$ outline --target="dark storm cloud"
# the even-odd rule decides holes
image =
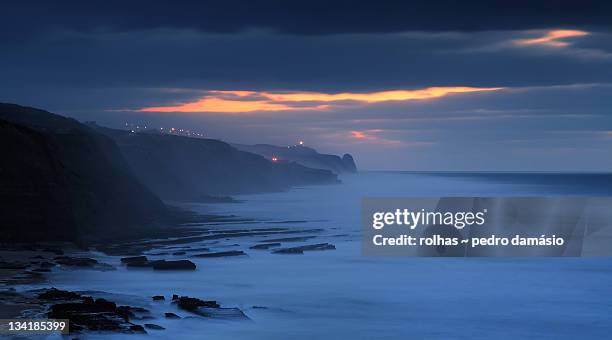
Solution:
[[[522,86],[610,82],[609,68],[612,58],[575,58],[572,53],[578,47],[572,46],[555,50],[530,47],[497,46],[496,44],[527,36],[524,32],[428,33],[408,33],[329,36],[293,36],[262,32],[248,32],[233,34],[205,34],[188,31],[157,31],[147,32],[92,34],[66,34],[59,39],[5,49],[0,56],[0,71],[9,82],[0,83],[0,87],[6,95],[20,91],[24,87],[39,87],[51,91],[61,88],[157,87],[170,88],[272,90],[360,91],[438,86]],[[598,33],[573,40],[605,40],[610,34]],[[164,104],[160,103],[145,103],[135,100],[133,105]],[[601,47],[586,45],[583,49]]]
[[[207,1],[24,1],[2,4],[1,39],[17,41],[67,29],[80,32],[149,30],[154,29],[191,29],[203,32],[230,33],[253,28],[267,29],[282,33],[314,35],[353,33],[384,33],[410,31],[460,31],[517,30],[556,27],[589,27],[595,29],[607,29],[612,26],[612,3],[608,1],[516,1],[512,0],[494,1],[465,1],[443,0],[417,1],[283,1],[279,0],[257,1],[239,0]]]
[[[289,145],[301,139],[325,152],[353,153],[363,169],[485,170],[600,170],[612,168],[612,159],[607,155],[612,147],[612,85],[612,3],[586,1],[443,1],[415,2],[355,1],[337,2],[241,1],[195,2],[127,1],[33,2],[28,0],[2,5],[0,25],[0,100],[39,107],[82,120],[95,120],[104,125],[122,127],[126,122],[146,125],[188,127],[211,137],[235,142]],[[390,90],[415,90],[430,87],[454,87],[505,88],[488,93],[467,93],[427,100],[335,104],[326,109],[303,110],[294,102],[291,111],[265,112],[137,112],[144,107],[165,107],[196,102],[215,90],[273,92],[369,93]],[[257,103],[262,97],[240,99]]]

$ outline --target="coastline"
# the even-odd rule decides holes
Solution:
[[[294,255],[312,251],[335,250],[335,245],[328,243],[307,242],[319,235],[324,229],[283,227],[284,223],[299,223],[304,221],[275,221],[259,227],[259,221],[234,216],[204,215],[178,208],[176,224],[171,227],[153,230],[145,236],[129,238],[121,242],[99,242],[85,247],[67,243],[33,244],[12,245],[11,249],[4,247],[0,254],[0,301],[4,305],[2,319],[63,317],[76,321],[70,334],[76,334],[102,331],[110,334],[160,332],[165,328],[154,323],[156,319],[179,319],[183,317],[199,317],[207,319],[234,320],[249,320],[248,316],[239,308],[224,306],[213,300],[203,300],[199,297],[181,296],[176,290],[160,288],[158,293],[149,297],[152,302],[168,304],[168,312],[156,313],[146,308],[146,304],[123,305],[111,298],[117,293],[110,291],[83,292],[78,290],[56,289],[50,276],[54,272],[70,273],[75,276],[91,271],[102,272],[116,271],[120,266],[133,271],[148,270],[162,273],[169,271],[191,272],[197,270],[195,264],[190,260],[201,258],[249,257],[247,252],[265,252]],[[246,241],[252,245],[239,248],[238,242]],[[113,259],[113,263],[102,262],[100,256]],[[254,226],[245,229],[244,224]],[[86,317],[81,311],[88,311]],[[255,306],[251,308],[266,308]]]
[[[426,336],[440,319],[451,327],[432,336],[468,339],[472,328],[479,327],[483,318],[493,315],[494,320],[509,320],[514,330],[506,335],[506,328],[493,325],[484,331],[491,338],[523,337],[537,330],[511,317],[526,308],[546,311],[540,314],[533,314],[534,322],[550,327],[580,313],[587,305],[598,306],[594,315],[577,319],[574,323],[583,326],[590,325],[593,317],[598,323],[592,334],[606,334],[610,328],[602,321],[608,316],[609,290],[609,261],[605,259],[571,258],[516,259],[490,258],[368,258],[360,255],[359,192],[383,195],[391,195],[403,192],[404,186],[397,186],[394,193],[386,183],[421,184],[412,192],[416,195],[435,190],[442,192],[450,186],[467,192],[497,193],[504,187],[485,178],[478,184],[452,178],[426,182],[419,181],[423,176],[363,174],[361,178],[347,177],[343,186],[311,186],[287,192],[238,196],[244,203],[209,204],[197,203],[180,205],[204,216],[217,216],[216,220],[186,223],[180,237],[145,238],[85,251],[77,248],[62,255],[49,253],[45,256],[91,257],[102,264],[110,264],[115,270],[102,265],[98,268],[55,266],[46,283],[13,286],[26,295],[21,301],[44,311],[51,307],[49,302],[39,300],[32,290],[55,287],[61,290],[115,303],[116,308],[127,305],[136,309],[130,322],[143,327],[149,338],[165,338],[169,333],[195,339],[204,332],[213,339],[251,339],[290,338],[303,339],[348,336],[356,339],[373,337],[390,325],[417,325],[413,327],[388,329],[388,337]],[[169,271],[153,269],[157,260],[190,260],[198,267],[194,270]],[[199,299],[204,316],[179,308],[177,300],[172,301],[174,295]],[[514,187],[515,191],[504,190],[506,195],[542,194],[555,195],[557,187]],[[337,249],[330,252],[317,247],[304,251],[304,256],[274,251],[331,242]],[[96,331],[82,332],[92,339],[122,338],[130,324],[122,324],[123,330],[100,333]],[[120,261],[122,257],[143,256],[148,258],[132,267]],[[577,333],[565,330],[540,334],[572,339]],[[498,314],[486,303],[492,300],[503,309]],[[148,329],[144,324],[154,324],[167,329]],[[590,187],[571,188],[587,194]],[[474,303],[479,307],[464,309],[466,303]],[[165,313],[172,313],[182,319],[167,318]],[[458,302],[448,306],[448,298]],[[575,300],[575,294],[581,294],[581,300]],[[448,282],[453,282],[453,288],[448,290]],[[532,182],[528,177],[521,182]],[[161,295],[165,300],[154,300]]]

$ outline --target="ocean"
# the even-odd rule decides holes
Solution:
[[[367,257],[361,254],[360,210],[362,197],[518,196],[612,196],[612,174],[524,173],[364,172],[341,177],[342,184],[303,187],[284,192],[236,196],[240,203],[201,204],[191,203],[182,206],[201,213],[238,216],[246,220],[229,223],[215,223],[214,228],[238,229],[280,227],[324,230],[305,234],[314,238],[294,244],[332,243],[337,250],[307,252],[302,255],[284,255],[248,248],[265,238],[230,239],[189,245],[193,247],[209,247],[215,251],[244,250],[249,256],[225,258],[191,258],[199,266],[195,272],[156,272],[146,269],[127,269],[119,265],[119,257],[96,253],[98,260],[118,266],[114,271],[82,270],[78,272],[58,270],[50,274],[50,285],[65,289],[83,291],[124,303],[149,308],[156,317],[149,322],[166,327],[163,331],[150,330],[148,335],[92,334],[89,339],[137,338],[156,339],[395,339],[513,339],[526,337],[548,339],[607,338],[612,334],[612,258],[447,258]],[[189,315],[168,302],[153,302],[151,295],[184,295],[218,301],[223,307],[239,307],[250,320],[190,317],[174,320],[157,317],[165,312]]]

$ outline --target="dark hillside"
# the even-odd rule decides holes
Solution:
[[[313,169],[294,163],[274,163],[259,155],[239,150],[224,142],[218,140],[193,138],[153,133],[132,133],[125,131],[98,127],[97,130],[112,138],[118,145],[127,161],[141,181],[164,199],[183,200],[192,200],[211,195],[225,195],[285,190],[292,186],[329,183],[337,183],[337,176],[328,170]]]
[[[0,214],[3,219],[1,227],[3,240],[22,241],[60,240],[79,241],[90,241],[139,235],[146,227],[164,223],[167,212],[164,204],[135,178],[116,146],[110,139],[75,121],[45,111],[8,104],[0,104],[1,133],[0,138],[3,148],[0,170]]]

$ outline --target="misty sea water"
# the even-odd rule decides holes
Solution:
[[[199,266],[195,272],[162,272],[128,269],[119,265],[119,257],[98,254],[101,261],[117,265],[117,271],[56,271],[50,275],[50,285],[71,290],[112,292],[111,298],[122,303],[148,308],[158,314],[174,312],[182,316],[189,315],[170,304],[151,301],[151,296],[176,294],[216,300],[225,307],[239,307],[251,321],[218,320],[189,317],[178,320],[158,319],[146,321],[164,326],[164,331],[149,331],[149,335],[93,334],[88,338],[207,339],[511,339],[528,337],[546,339],[609,338],[612,333],[612,258],[422,258],[366,257],[361,255],[360,220],[361,198],[366,197],[483,196],[612,196],[612,174],[512,173],[443,173],[365,172],[354,175],[342,176],[342,184],[298,188],[285,192],[237,196],[241,203],[205,204],[185,204],[187,208],[203,213],[231,215],[254,219],[256,223],[238,223],[220,228],[259,228],[277,226],[307,229],[322,228],[326,230],[311,243],[331,242],[338,248],[333,251],[308,252],[303,255],[281,255],[247,248],[258,240],[233,240],[217,246],[247,251],[249,257],[192,259]]]

